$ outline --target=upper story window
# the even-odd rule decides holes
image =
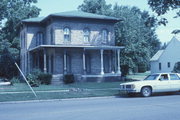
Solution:
[[[53,33],[54,33],[52,28],[51,27],[50,34],[50,44],[53,44]]]
[[[70,29],[67,27],[65,27],[64,30],[64,42],[70,42],[71,41],[70,36]]]
[[[102,42],[104,43],[107,43],[108,41],[108,31],[105,29],[102,30],[102,36],[101,34],[102,38]]]
[[[42,45],[43,43],[43,33],[42,32],[38,32],[36,35],[36,47],[38,45]]]
[[[85,28],[83,32],[84,32],[84,43],[89,43],[90,41],[90,30],[87,28]]]

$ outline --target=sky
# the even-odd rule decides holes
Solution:
[[[77,10],[78,6],[82,4],[84,0],[38,0],[38,2],[36,5],[37,7],[41,9],[40,15],[38,16],[46,16],[52,13],[57,13],[67,11]],[[165,43],[169,42],[174,35],[170,33],[174,30],[180,28],[180,18],[173,18],[176,14],[175,15],[175,11],[169,11],[164,17],[168,19],[168,24],[165,26],[162,25],[157,28],[156,33],[158,37],[162,43],[167,42]],[[105,3],[115,5],[113,4],[118,3],[118,5],[133,6],[135,6],[139,8],[143,11],[144,10],[149,11],[153,16],[153,14],[156,15],[156,14],[152,12],[150,7],[148,6],[147,1],[148,0],[107,0],[105,1],[107,2]]]

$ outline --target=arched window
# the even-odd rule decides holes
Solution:
[[[103,43],[107,43],[108,41],[108,31],[105,29],[103,29],[102,32],[102,41]]]
[[[70,29],[67,27],[65,27],[64,30],[64,42],[70,42],[71,41],[70,36]]]
[[[90,41],[90,30],[87,28],[86,28],[83,30],[84,34],[84,43],[89,43]]]
[[[43,43],[43,33],[42,32],[38,32],[36,35],[36,47],[38,45],[42,45]]]

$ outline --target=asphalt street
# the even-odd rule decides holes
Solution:
[[[180,120],[180,97],[179,93],[174,95],[154,96],[146,98],[140,97],[109,97],[99,98],[81,99],[59,100],[52,101],[30,102],[7,103],[0,103],[0,120]]]

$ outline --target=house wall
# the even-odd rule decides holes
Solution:
[[[21,34],[23,34],[26,36],[20,40],[25,42],[25,46],[21,46],[21,67],[24,73],[26,73],[30,72],[30,67],[32,64],[32,58],[28,52],[28,50],[29,50],[36,47],[37,34],[38,32],[42,32],[44,34],[43,41],[44,44],[49,45],[53,44],[58,45],[63,45],[68,43],[64,43],[64,33],[63,29],[66,27],[69,27],[71,31],[71,45],[91,45],[95,46],[106,45],[110,45],[114,46],[115,44],[114,31],[114,23],[107,22],[102,20],[100,21],[93,20],[71,19],[72,20],[64,19],[54,19],[54,18],[42,24],[34,23],[26,23],[24,27],[21,31]],[[54,74],[63,74],[63,70],[64,66],[63,60],[64,48],[58,48],[54,49],[47,49],[47,58],[48,56],[47,62],[49,66],[47,71],[50,71]],[[76,74],[83,73],[82,50],[69,48],[68,50],[67,48],[68,53],[71,57],[71,73]],[[91,70],[91,74],[99,74],[101,70],[99,69],[101,68],[100,63],[100,50],[92,50],[87,52],[90,54]],[[90,42],[88,43],[84,43],[84,35],[83,30],[87,27],[90,31]],[[103,43],[101,39],[101,33],[104,28],[108,31],[108,39],[107,43]],[[51,66],[52,67],[50,58],[53,54],[54,60],[53,62],[54,66],[53,71],[51,71]],[[53,36],[53,43],[51,43],[51,39]],[[53,33],[51,36],[51,31],[53,31]]]
[[[158,61],[152,61],[151,64],[151,71],[152,73],[161,72],[172,72],[173,69],[176,62],[180,61],[180,48],[179,50],[180,46],[180,41],[174,38],[173,38],[168,45],[160,57]],[[161,70],[159,70],[159,63],[161,63]],[[170,63],[170,67],[168,67],[168,62]]]

